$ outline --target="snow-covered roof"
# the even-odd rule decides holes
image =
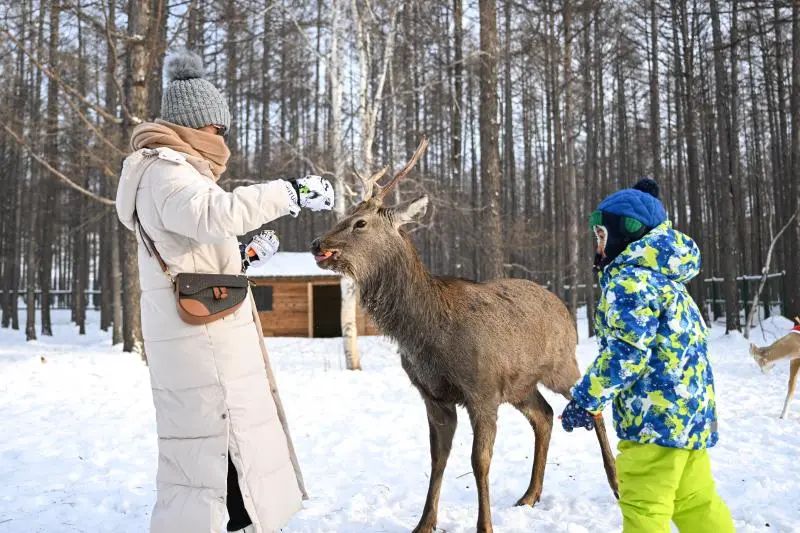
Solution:
[[[318,276],[340,276],[335,272],[321,269],[317,265],[313,255],[308,252],[278,252],[269,260],[264,264],[257,267],[250,266],[247,271],[248,277],[295,277]]]

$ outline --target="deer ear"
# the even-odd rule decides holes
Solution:
[[[423,196],[421,197],[406,203],[397,206],[391,209],[391,218],[395,227],[400,227],[415,220],[420,219],[426,212],[429,200],[427,196]]]

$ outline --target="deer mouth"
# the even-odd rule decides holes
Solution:
[[[314,254],[314,258],[318,265],[322,266],[330,260],[338,260],[340,253],[338,250],[323,250]]]

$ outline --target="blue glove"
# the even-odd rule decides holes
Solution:
[[[567,405],[559,418],[562,420],[562,426],[567,432],[571,432],[574,428],[582,427],[590,431],[595,428],[595,416],[581,407],[572,399]]]

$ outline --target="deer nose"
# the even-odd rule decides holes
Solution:
[[[319,253],[321,251],[320,248],[320,240],[321,239],[317,238],[311,242],[311,252],[315,254]]]

